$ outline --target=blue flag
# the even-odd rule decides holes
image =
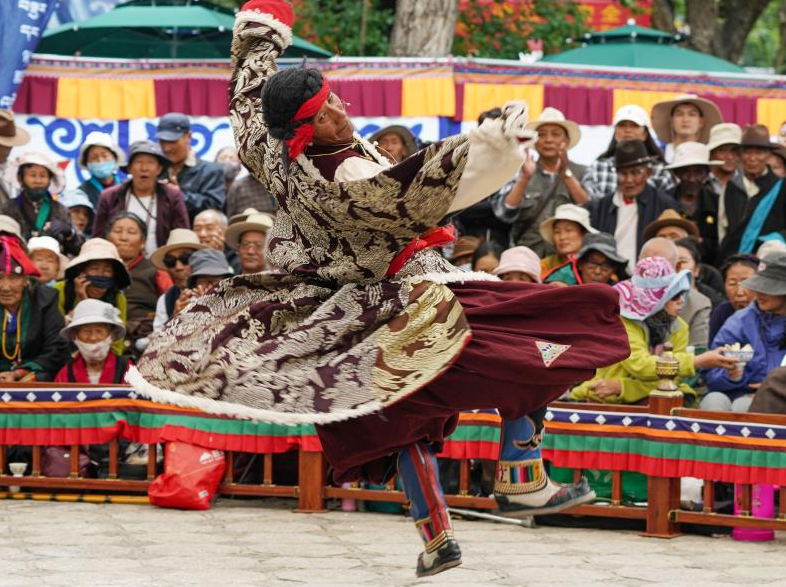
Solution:
[[[22,81],[28,63],[40,40],[47,23],[58,3],[58,0],[0,0],[0,70],[0,109],[10,109],[15,102],[18,88]]]

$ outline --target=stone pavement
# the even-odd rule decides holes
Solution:
[[[568,586],[573,587],[645,586],[694,587],[786,586],[786,535],[771,543],[739,543],[728,538],[682,537],[672,540],[646,539],[627,531],[547,528],[528,529],[486,522],[457,520],[456,529],[464,554],[464,566],[425,580],[414,579],[414,564],[420,547],[413,526],[404,516],[364,513],[293,514],[290,501],[221,501],[208,512],[185,512],[140,506],[0,501],[0,586],[117,586],[150,587],[201,586],[263,587],[336,585],[390,587],[417,585],[461,587],[496,585]]]

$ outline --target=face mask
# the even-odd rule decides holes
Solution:
[[[115,171],[115,161],[103,161],[101,162],[96,162],[88,163],[87,167],[92,176],[96,177],[98,179],[104,179],[110,177]]]
[[[32,202],[37,202],[41,201],[44,197],[48,195],[48,188],[30,188],[26,187],[22,190]]]
[[[107,337],[105,340],[95,343],[86,343],[75,339],[74,342],[83,358],[89,362],[97,362],[105,360],[109,353],[112,342],[111,337]]]
[[[222,161],[217,163],[222,169],[224,176],[225,180],[234,180],[241,171],[241,164],[229,161]]]
[[[107,290],[113,287],[114,283],[114,279],[110,277],[98,276],[93,276],[89,275],[85,277],[92,285],[98,288]]]

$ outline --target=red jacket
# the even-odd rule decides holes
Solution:
[[[66,364],[57,374],[54,380],[57,383],[91,383],[88,377],[85,360],[78,352],[77,355]],[[117,368],[118,358],[113,352],[110,352],[105,361],[99,381],[100,384],[107,384],[120,383],[115,376]],[[132,362],[128,359],[124,359],[126,366],[123,376]],[[74,378],[69,377],[69,365]]]
[[[188,215],[181,191],[177,187],[159,182],[156,189],[157,193],[156,204],[156,238],[157,246],[164,246],[171,230],[175,228],[191,228]],[[126,210],[127,197],[131,186],[131,181],[129,180],[119,185],[105,189],[101,194],[91,234],[95,237],[106,238],[105,232],[111,218],[120,211]]]

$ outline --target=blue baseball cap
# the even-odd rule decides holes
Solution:
[[[191,130],[189,118],[184,114],[175,112],[166,114],[160,118],[157,129],[157,140],[173,141],[178,139]]]

